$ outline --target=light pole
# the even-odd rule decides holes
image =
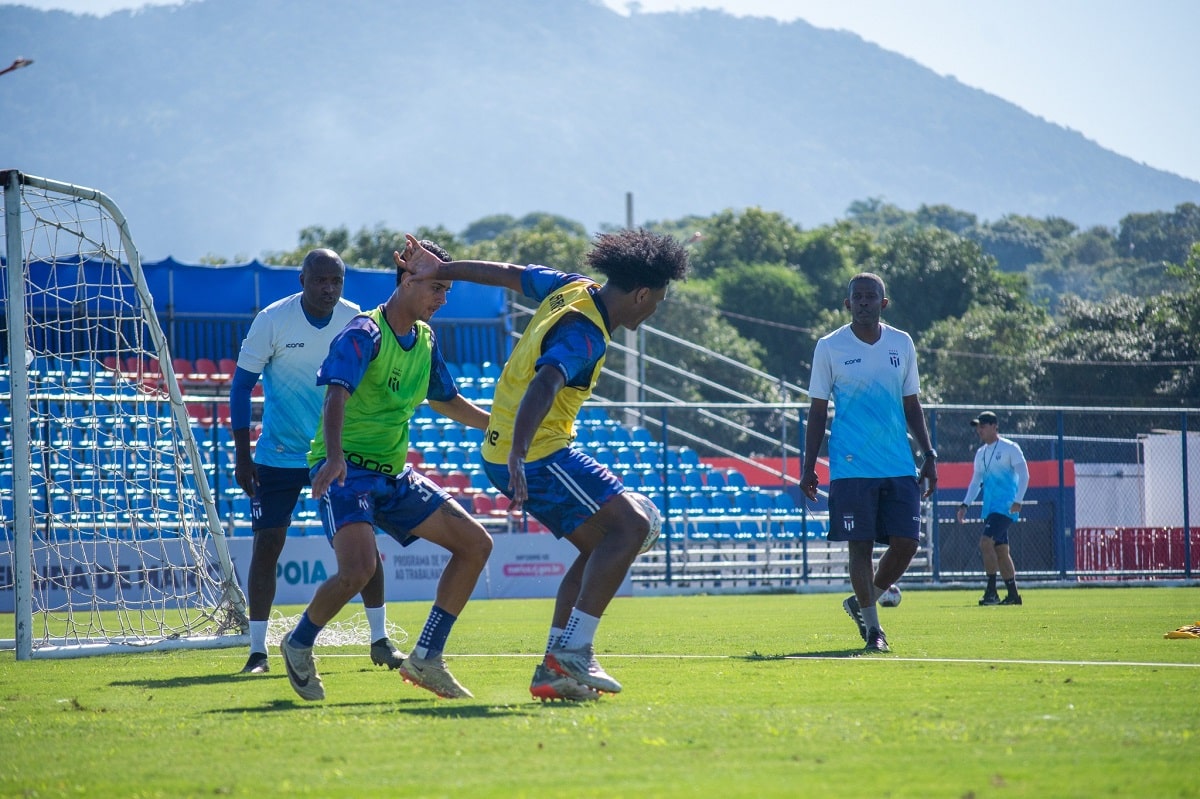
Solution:
[[[0,71],[0,75],[8,73],[29,65],[33,63],[33,59],[28,59],[18,56],[11,65],[1,70]]]

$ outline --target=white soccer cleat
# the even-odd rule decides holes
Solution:
[[[545,656],[545,664],[552,671],[571,678],[584,685],[605,693],[619,693],[622,689],[621,684],[605,672],[596,659],[592,644],[574,648],[556,647],[550,649]]]
[[[441,657],[433,658],[420,658],[410,654],[399,667],[399,672],[405,681],[430,691],[443,698],[473,698],[473,694],[456,680],[446,666],[445,661]]]
[[[542,701],[572,701],[576,702],[589,701],[594,701],[600,698],[600,692],[588,686],[582,684],[572,678],[555,672],[548,667],[542,662],[536,667],[530,687],[530,692],[533,697]]]
[[[292,687],[301,698],[312,701],[325,699],[325,694],[322,681],[317,673],[311,647],[293,646],[288,635],[281,643],[280,648],[289,681]]]

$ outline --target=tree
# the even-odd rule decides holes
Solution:
[[[584,256],[589,247],[589,240],[581,230],[569,229],[559,224],[552,218],[547,217],[540,220],[533,228],[515,227],[493,239],[480,242],[466,250],[471,258],[522,264],[536,264],[548,266],[567,272],[583,271],[584,265]]]
[[[647,337],[647,354],[672,365],[684,373],[653,367],[647,369],[647,384],[687,402],[736,402],[735,395],[697,381],[693,376],[724,386],[737,394],[768,402],[778,400],[778,390],[772,382],[732,365],[724,360],[657,337]],[[738,334],[735,328],[717,312],[718,298],[714,287],[706,281],[689,281],[672,286],[669,296],[648,324],[685,341],[694,342],[737,363],[761,370],[760,345]],[[673,426],[683,426],[695,435],[731,450],[751,454],[761,446],[734,426],[744,426],[772,436],[776,435],[778,420],[775,414],[723,409],[717,413],[730,425],[721,423],[711,416],[693,411],[680,411],[672,414],[670,422]],[[604,397],[623,397],[623,389],[614,378],[603,378],[598,390]],[[614,370],[622,369],[623,357],[614,355],[607,362],[607,367]],[[696,441],[681,438],[671,442],[697,447]]]
[[[819,309],[815,288],[798,270],[779,264],[751,264],[735,269],[720,269],[713,281],[722,310],[733,313],[729,321],[743,336],[755,340],[762,346],[764,362],[772,373],[794,380],[808,372],[808,363],[797,357],[800,352],[810,352],[816,340],[809,329],[803,333],[798,329],[806,328]]]
[[[960,210],[943,204],[929,206],[921,205],[914,216],[919,225],[929,227],[938,227],[956,234],[960,235],[977,224],[978,219],[975,214]]]
[[[1044,386],[1041,392],[1044,401],[1065,404],[1115,405],[1150,405],[1161,402],[1161,385],[1172,378],[1171,366],[1155,366],[1157,346],[1153,308],[1146,300],[1126,295],[1118,295],[1097,303],[1068,296],[1059,303],[1059,330],[1050,340]]]
[[[1184,203],[1177,206],[1173,212],[1136,213],[1125,216],[1120,222],[1116,244],[1122,253],[1142,261],[1163,262],[1179,265],[1185,262],[1194,243],[1200,240],[1200,205],[1193,203]]]
[[[922,394],[937,401],[953,403],[996,404],[1027,404],[1036,401],[1036,392],[1045,370],[1043,363],[1053,325],[1045,311],[1032,307],[1008,309],[990,305],[975,305],[960,316],[936,321],[920,338],[918,346],[922,357]]]
[[[895,231],[887,235],[879,248],[864,265],[867,271],[878,273],[885,280],[889,305],[884,314],[887,323],[905,330],[915,339],[936,321],[954,316],[961,316],[975,301],[985,298],[1004,307],[1015,307],[1021,303],[1019,296],[1013,296],[994,272],[994,260],[983,254],[976,243],[937,228],[926,228],[913,232]]]
[[[751,208],[739,213],[725,211],[715,216],[707,227],[703,238],[696,244],[692,261],[693,271],[696,277],[705,278],[713,276],[719,269],[731,269],[748,264],[781,264],[798,263],[804,240],[800,229],[780,214],[767,212],[757,208]]]

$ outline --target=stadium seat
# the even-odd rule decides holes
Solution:
[[[656,443],[648,429],[641,426],[635,426],[630,431],[632,443],[648,446],[653,445]]]
[[[479,516],[489,516],[495,511],[496,505],[493,496],[484,492],[473,495],[473,514]]]
[[[705,474],[705,484],[711,488],[725,488],[727,485],[726,473],[720,469],[715,468],[708,470]]]
[[[730,468],[725,471],[726,486],[731,489],[741,490],[748,487],[748,482],[744,474],[736,468]]]
[[[465,471],[457,470],[452,470],[445,473],[441,480],[441,486],[448,491],[453,492],[466,492],[466,490],[472,488],[470,478]]]

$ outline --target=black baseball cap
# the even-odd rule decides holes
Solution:
[[[998,425],[998,419],[996,414],[990,411],[985,411],[978,414],[978,416],[970,422],[971,426],[977,426],[981,424]]]

